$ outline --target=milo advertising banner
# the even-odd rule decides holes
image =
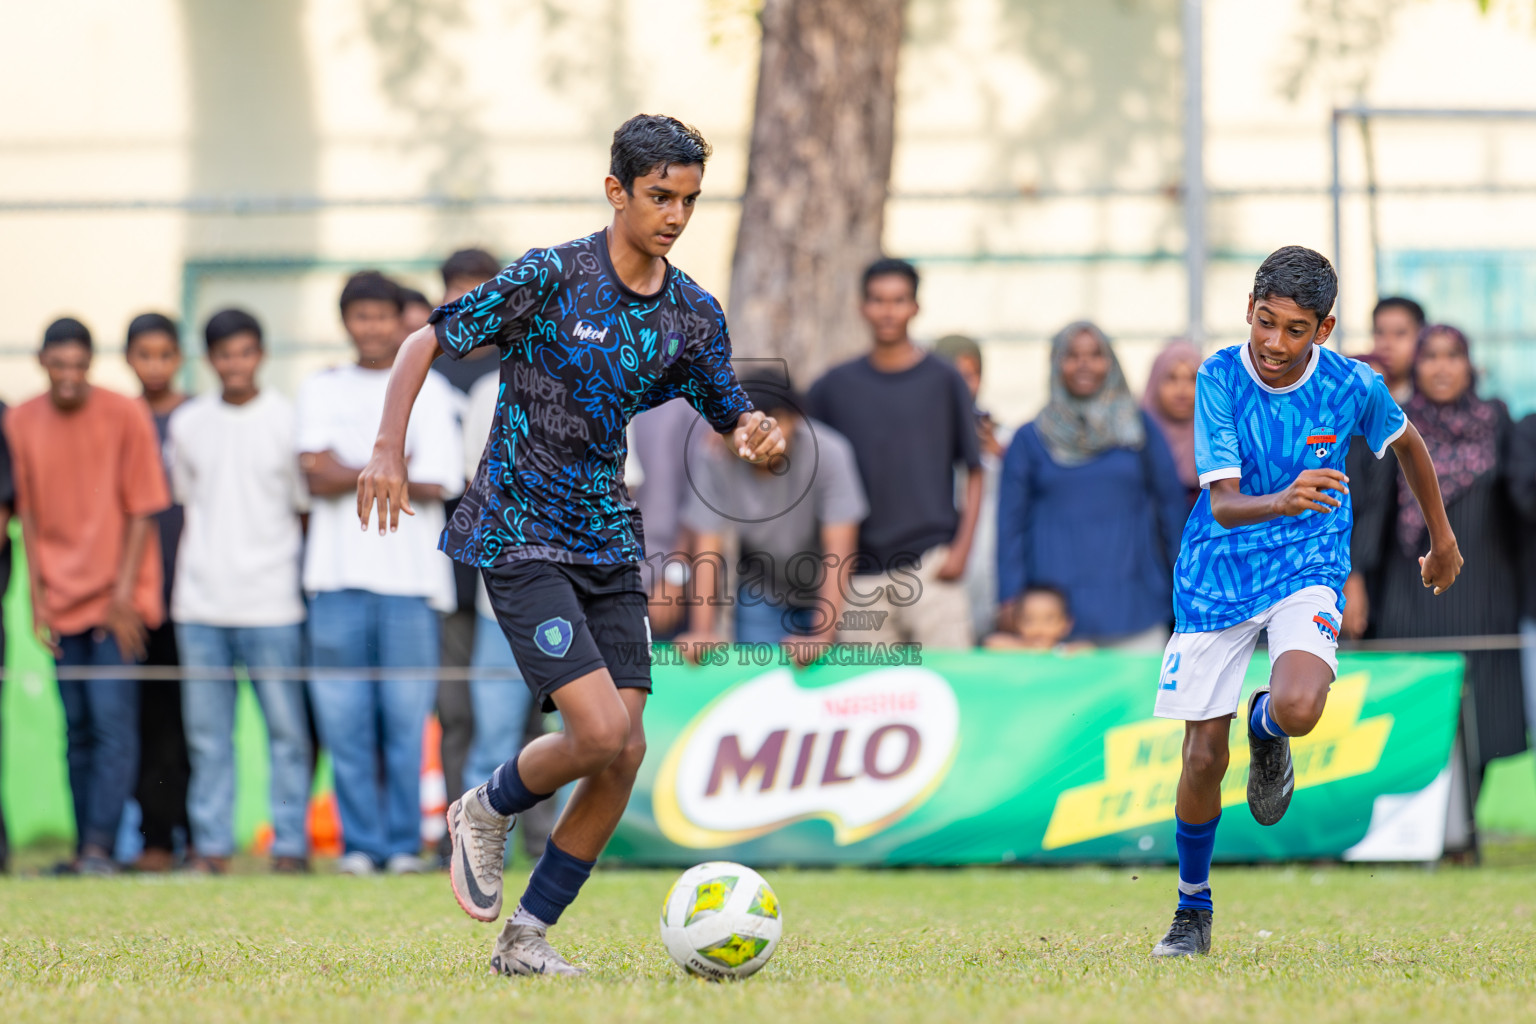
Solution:
[[[1073,657],[981,652],[923,654],[920,663],[794,670],[774,663],[690,668],[657,666],[646,719],[650,754],[608,855],[636,864],[687,864],[711,858],[782,864],[914,864],[1174,860],[1173,812],[1184,725],[1151,717],[1158,659],[1101,653]],[[1293,740],[1297,792],[1286,819],[1261,828],[1246,810],[1247,746],[1241,723],[1234,722],[1216,859],[1244,861],[1280,859],[1432,860],[1441,854],[1450,793],[1449,760],[1458,717],[1462,667],[1459,656],[1345,655],[1323,719],[1311,735]],[[1249,673],[1247,689],[1263,684],[1270,666],[1260,655]]]

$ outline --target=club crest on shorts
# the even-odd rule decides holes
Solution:
[[[1337,634],[1341,623],[1339,617],[1325,611],[1319,611],[1313,617],[1313,621],[1322,635],[1332,643],[1337,643]]]
[[[534,632],[533,639],[536,646],[545,655],[556,658],[561,658],[568,652],[573,638],[573,628],[570,622],[562,617],[555,617],[547,620],[537,626]]]
[[[1308,433],[1306,437],[1306,445],[1317,459],[1325,460],[1332,455],[1337,439],[1336,433],[1329,428],[1318,428]]]

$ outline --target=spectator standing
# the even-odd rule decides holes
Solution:
[[[1398,406],[1404,406],[1414,394],[1414,362],[1418,339],[1425,324],[1425,314],[1419,303],[1406,297],[1393,296],[1380,299],[1373,311],[1373,350],[1359,358],[1380,373]],[[1340,610],[1342,636],[1357,639],[1367,631],[1366,610],[1380,598],[1379,562],[1372,553],[1391,540],[1388,519],[1372,517],[1371,528],[1382,527],[1388,535],[1365,538],[1357,526],[1352,533],[1352,568],[1343,588],[1345,604]],[[1355,508],[1377,508],[1396,501],[1397,467],[1395,457],[1378,459],[1361,437],[1355,437],[1347,454],[1346,469]]]
[[[465,790],[466,767],[476,740],[476,718],[468,679],[443,679],[438,684],[437,713],[441,729],[439,750],[447,796],[450,801]],[[479,638],[477,630],[476,595],[481,586],[478,571],[452,561],[455,607],[442,619],[441,664],[462,669],[473,663]],[[440,267],[446,305],[497,274],[501,267],[494,256],[482,249],[464,249],[451,254]],[[460,419],[466,430],[470,420],[469,403],[476,384],[488,379],[496,384],[498,361],[479,349],[461,361],[441,356],[433,366],[455,389],[460,402]],[[497,397],[494,392],[480,401],[487,402],[485,429],[473,440],[465,434],[466,481],[472,477],[489,430],[489,418]],[[417,320],[412,309],[412,293],[406,293],[405,336],[424,325],[432,310],[428,305]],[[446,863],[452,840],[445,834],[438,843],[439,860]],[[460,498],[452,497],[445,502],[444,511],[449,520],[456,513]],[[499,626],[492,630],[496,643],[504,641]],[[526,688],[517,684],[516,690],[520,697]]]
[[[1142,408],[1159,430],[1170,451],[1179,480],[1186,490],[1188,509],[1192,509],[1201,489],[1195,464],[1194,425],[1197,374],[1203,358],[1199,348],[1186,340],[1176,339],[1167,344],[1154,360],[1143,396]]]
[[[967,648],[974,642],[964,580],[985,487],[975,424],[974,403],[963,379],[951,365],[915,346],[907,331],[917,312],[918,271],[908,261],[882,258],[863,273],[861,312],[870,326],[873,343],[869,354],[832,368],[811,387],[807,403],[807,414],[842,434],[852,445],[870,510],[860,526],[849,605],[886,613],[889,630],[878,637],[851,635],[848,640],[910,641],[934,648]],[[956,464],[965,465],[968,476],[959,508],[956,502]]]
[[[341,320],[357,354],[357,362],[321,372],[303,382],[296,405],[296,447],[312,500],[303,578],[309,597],[309,637],[312,665],[323,672],[310,685],[321,739],[332,755],[345,850],[339,869],[348,874],[367,874],[383,867],[394,873],[415,873],[426,867],[420,856],[419,783],[423,726],[436,694],[435,677],[371,679],[347,677],[342,669],[436,668],[439,663],[439,612],[453,608],[453,578],[448,559],[436,549],[444,523],[443,500],[461,493],[463,466],[456,397],[441,375],[429,374],[411,419],[405,445],[413,476],[410,495],[416,514],[402,518],[397,531],[377,535],[360,531],[356,522],[356,480],[369,457],[391,367],[399,347],[401,306],[397,285],[373,270],[350,277],[340,297]]]
[[[691,493],[686,464],[691,437],[713,435],[713,430],[698,431],[693,428],[703,420],[684,399],[675,399],[635,416],[629,427],[630,449],[626,475],[639,474],[631,493],[643,517],[646,560],[639,565],[646,590],[653,640],[670,641],[688,628],[688,607],[681,603],[693,569],[687,554],[696,547],[681,513]]]
[[[142,872],[164,872],[175,866],[178,833],[184,844],[189,832],[187,800],[190,769],[182,716],[181,687],[176,680],[141,680],[140,685],[140,755],[135,797],[140,809],[143,850],[133,867]],[[163,314],[151,312],[136,316],[128,325],[124,358],[141,384],[141,397],[152,416],[162,456],[165,451],[169,421],[189,398],[176,384],[183,362],[177,323]],[[183,507],[173,500],[171,505],[155,516],[162,565],[163,601],[169,609],[184,518]],[[148,632],[145,665],[174,668],[180,664],[173,616]]]
[[[1414,395],[1414,370],[1418,338],[1427,321],[1424,310],[1418,302],[1402,296],[1389,296],[1379,300],[1373,310],[1373,347],[1369,358],[1378,368],[1395,400],[1402,406]]]
[[[1536,412],[1526,416],[1514,427],[1511,440],[1508,479],[1509,491],[1517,512],[1517,535],[1520,539],[1521,623],[1525,709],[1529,736],[1536,737]]]
[[[244,310],[227,309],[212,315],[204,329],[208,356],[221,390],[189,401],[171,421],[169,450],[175,497],[184,505],[186,520],[171,607],[187,676],[182,684],[183,715],[191,761],[189,808],[197,871],[219,875],[227,871],[232,853],[235,776],[233,737],[237,685],[223,674],[239,665],[247,671],[266,723],[270,755],[273,870],[282,874],[307,870],[307,818],[311,752],[302,681],[290,674],[302,664],[302,625],[305,615],[298,576],[302,542],[300,515],[308,510],[308,493],[294,457],[294,409],[282,395],[258,388],[257,374],[264,355],[261,324]]]
[[[739,555],[735,601],[735,638],[739,643],[767,644],[805,640],[791,649],[800,665],[813,661],[817,646],[835,641],[844,600],[839,569],[855,554],[859,522],[869,513],[851,444],[835,430],[805,416],[803,400],[786,385],[760,377],[740,382],[754,408],[775,418],[787,445],[782,456],[758,465],[746,463],[715,436],[699,434],[689,461],[692,486],[681,519],[696,539],[697,603],[690,608],[690,630],[683,643],[684,656],[697,656],[700,642],[719,642],[718,609],[707,598],[720,593],[725,533],[735,533]]]
[[[1189,505],[1168,448],[1152,419],[1135,405],[1109,340],[1097,326],[1081,320],[1067,326],[1052,340],[1050,399],[1037,418],[1016,433],[1004,459],[998,515],[998,580],[1005,627],[1013,620],[1016,600],[1030,584],[1050,584],[1065,591],[1075,620],[1073,639],[1126,650],[1159,651],[1169,638],[1172,607],[1172,574]]]
[[[59,679],[67,730],[67,760],[77,836],[76,858],[63,869],[84,874],[111,874],[117,870],[110,853],[136,779],[139,754],[137,681],[111,674],[144,656],[147,630],[163,622],[162,569],[153,516],[170,504],[152,422],[143,404],[87,382],[93,350],[90,332],[79,321],[64,317],[47,327],[38,357],[49,379],[49,391],[9,411],[5,425],[15,473],[16,503],[27,551],[34,621],[38,638],[51,650],[60,669],[107,669],[104,679]]]
[[[1421,582],[1419,560],[1427,545],[1426,526],[1400,469],[1387,501],[1357,506],[1352,549],[1367,560],[1362,570],[1379,573],[1380,593],[1364,613],[1374,638],[1451,637],[1514,633],[1518,628],[1520,589],[1514,510],[1509,500],[1511,421],[1503,402],[1478,397],[1466,336],[1453,326],[1433,324],[1422,332],[1414,365],[1414,394],[1403,410],[1423,437],[1434,462],[1450,525],[1459,542],[1467,578],[1479,582],[1449,601],[1437,599]],[[1526,746],[1518,651],[1466,651],[1466,693],[1473,705],[1466,754],[1474,790],[1488,761],[1520,752]]]
[[[402,309],[402,336],[407,336],[426,324],[434,306],[420,290],[401,287]]]
[[[498,766],[517,756],[523,747],[545,733],[543,709],[533,703],[504,632],[496,620],[485,585],[479,572],[454,562],[455,573],[465,569],[475,577],[474,598],[475,623],[471,667],[491,670],[468,680],[473,729],[462,778],[488,777]],[[501,381],[499,373],[484,375],[471,386],[463,417],[466,479],[474,480],[491,437]],[[543,801],[520,815],[517,823],[525,851],[532,859],[541,856],[555,823],[555,801]],[[462,781],[457,789],[449,789],[450,796],[463,790]]]
[[[14,481],[10,456],[4,427],[7,408],[4,402],[0,402],[0,670],[6,665],[6,643],[4,597],[8,593],[12,567],[12,554],[9,531],[15,499]],[[7,872],[9,850],[3,810],[3,801],[0,801],[0,874]],[[0,674],[0,706],[3,706],[3,674]],[[0,719],[0,730],[3,730],[3,719]]]
[[[480,248],[466,248],[452,253],[439,268],[444,288],[443,305],[454,302],[467,292],[498,275],[503,266],[490,252]],[[475,382],[499,369],[499,361],[493,348],[474,351],[459,361],[442,355],[434,361],[433,366],[446,380],[461,392],[468,393]]]
[[[964,582],[970,607],[973,633],[977,638],[985,637],[995,630],[997,617],[996,584],[996,512],[1002,456],[1005,449],[1005,440],[992,416],[977,405],[983,380],[983,359],[979,343],[971,337],[955,334],[942,337],[934,344],[934,353],[955,367],[965,382],[971,396],[981,461],[985,475],[982,497]],[[957,487],[957,500],[964,501],[964,496]]]
[[[474,733],[464,773],[469,778],[484,778],[521,750],[532,701],[505,635],[496,620],[486,589],[476,572],[474,646],[471,664],[473,668],[491,670],[482,675],[472,675],[468,685],[473,709]],[[471,389],[463,421],[463,446],[467,479],[474,479],[478,471],[494,424],[500,378],[495,374],[482,377]],[[449,792],[451,800],[464,791],[462,784]]]

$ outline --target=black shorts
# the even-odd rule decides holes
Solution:
[[[593,671],[606,668],[619,688],[651,689],[650,632],[646,597],[638,567],[634,563],[612,566],[572,565],[539,560],[521,560],[481,570],[493,610],[527,685],[546,713],[557,709],[551,695],[564,684]]]

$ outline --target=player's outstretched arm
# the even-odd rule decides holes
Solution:
[[[757,410],[741,413],[733,434],[732,447],[738,456],[751,463],[761,463],[775,455],[782,454],[786,448],[785,440],[774,418]]]
[[[1432,459],[1421,436],[1410,421],[1403,432],[1391,445],[1408,484],[1422,512],[1428,531],[1430,546],[1428,554],[1419,558],[1423,585],[1438,596],[1453,584],[1463,565],[1457,541],[1449,524]]]
[[[379,533],[397,530],[400,511],[412,516],[404,446],[411,410],[432,366],[441,351],[434,326],[427,325],[412,333],[398,351],[387,386],[384,408],[372,455],[357,479],[357,509],[362,529],[367,531],[372,513],[376,506]]]
[[[1270,494],[1248,495],[1241,492],[1238,478],[1230,478],[1213,481],[1209,487],[1212,515],[1226,529],[1265,522],[1284,516],[1296,516],[1308,511],[1330,513],[1343,503],[1328,491],[1348,492],[1348,478],[1344,473],[1331,469],[1304,470],[1285,490]]]

